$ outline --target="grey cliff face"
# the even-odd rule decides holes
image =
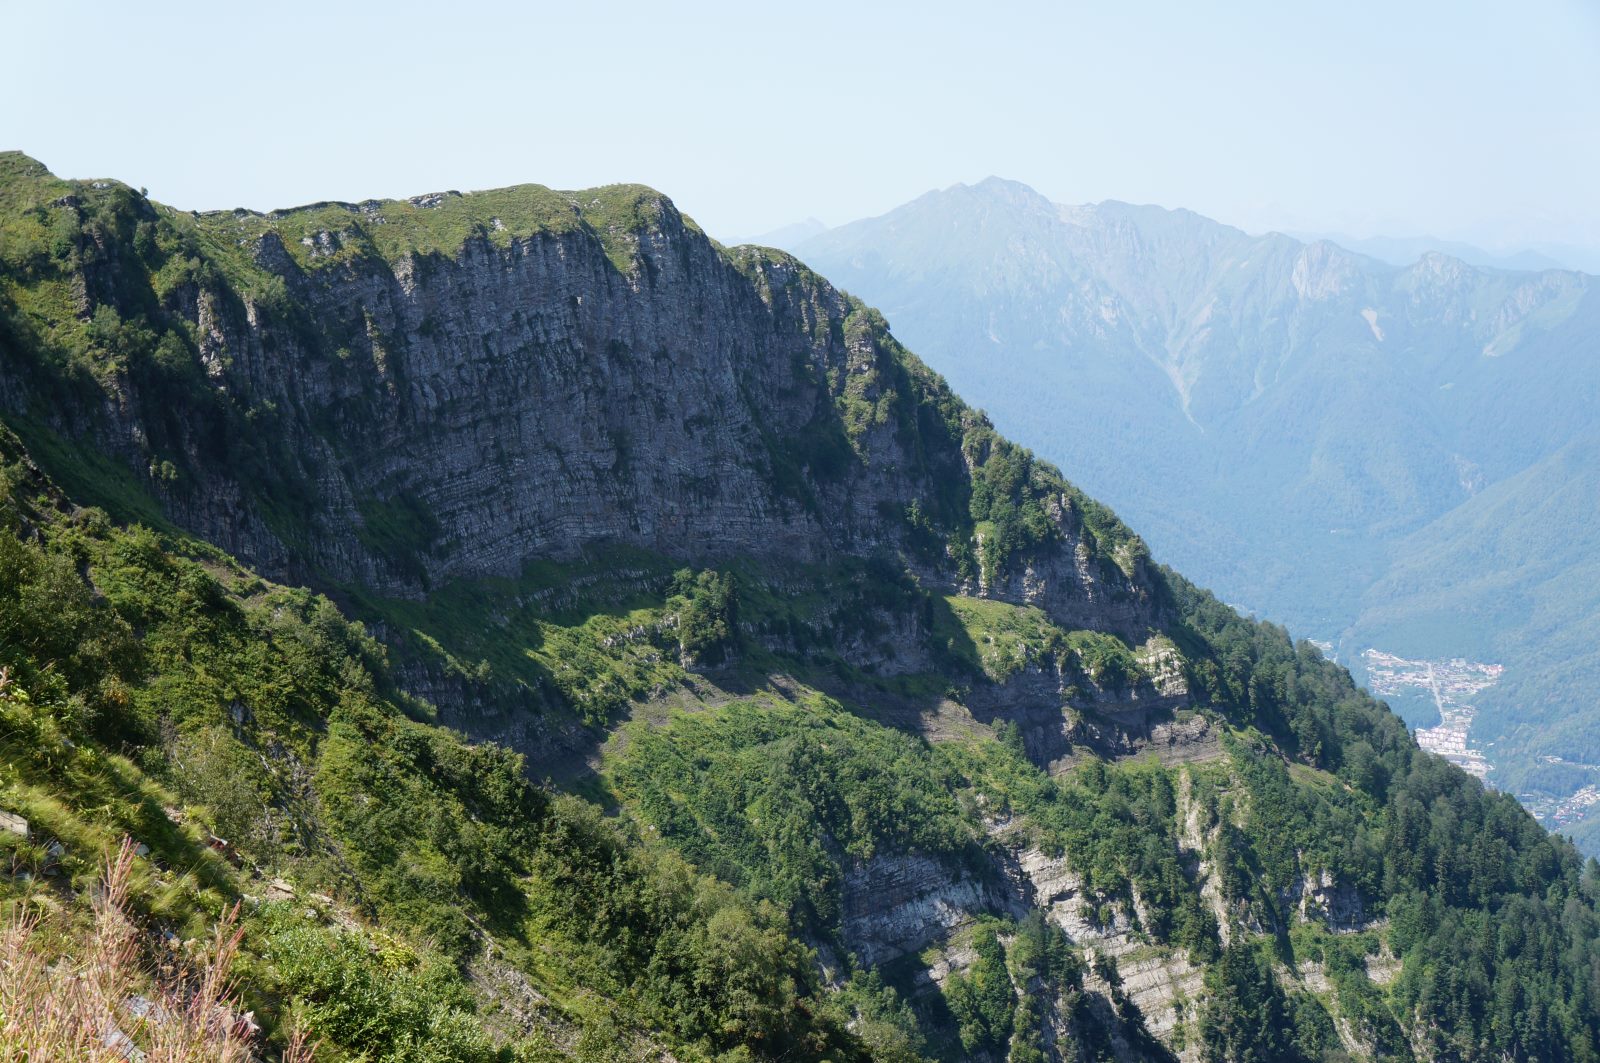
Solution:
[[[281,274],[324,336],[347,339],[333,353],[305,345],[271,325],[231,322],[214,357],[228,364],[225,380],[235,391],[298,413],[296,450],[323,492],[309,564],[343,579],[391,586],[404,581],[370,550],[351,549],[363,526],[362,503],[407,498],[432,524],[419,558],[426,581],[516,573],[529,558],[573,556],[585,546],[615,541],[676,554],[735,552],[811,559],[862,534],[848,498],[829,499],[836,521],[828,528],[793,500],[776,497],[763,481],[768,461],[753,402],[781,428],[798,429],[828,400],[814,378],[850,357],[838,337],[809,333],[806,318],[844,316],[837,293],[819,293],[821,306],[786,288],[792,277],[770,278],[778,297],[768,304],[710,246],[679,229],[648,233],[632,276],[615,271],[597,243],[578,234],[539,235],[505,249],[470,241],[455,260],[408,260],[396,268],[365,260],[308,277],[264,239],[259,260]]]
[[[516,575],[535,560],[576,558],[597,547],[633,547],[693,562],[738,557],[783,564],[886,553],[910,556],[904,512],[970,480],[974,457],[963,450],[962,431],[979,419],[890,338],[882,319],[783,254],[717,246],[653,192],[639,201],[631,228],[560,227],[500,240],[484,225],[451,253],[413,251],[396,256],[351,251],[382,216],[370,204],[348,207],[345,229],[321,228],[295,240],[297,211],[233,240],[259,276],[247,284],[187,284],[163,296],[164,310],[188,322],[213,407],[172,411],[136,374],[123,373],[47,415],[61,435],[87,436],[145,477],[173,520],[277,578],[413,597],[453,580]],[[1137,563],[1102,564],[1090,557],[1079,515],[1065,496],[1048,505],[1057,543],[970,592],[1040,605],[1068,625],[1141,633],[1152,614],[1151,580]],[[114,262],[85,272],[82,311],[117,300],[121,281]],[[241,472],[233,453],[272,439],[259,475]],[[25,385],[0,365],[0,392],[10,406],[27,405]],[[181,452],[182,475],[171,480],[154,474],[161,453]],[[940,583],[955,580],[947,565],[924,552],[916,563]]]

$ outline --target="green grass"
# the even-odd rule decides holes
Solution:
[[[638,233],[661,222],[665,197],[640,185],[611,185],[579,192],[559,192],[540,185],[528,184],[499,189],[405,200],[370,201],[362,204],[326,203],[269,212],[209,212],[195,217],[173,214],[174,223],[193,230],[210,251],[222,258],[237,260],[240,241],[253,243],[270,233],[276,235],[299,268],[310,271],[342,266],[369,255],[393,265],[410,256],[455,258],[470,239],[481,239],[500,249],[539,235],[562,235],[587,230],[602,243],[613,265],[623,273],[634,268]]]
[[[1069,660],[1070,638],[1040,608],[958,595],[947,595],[942,598],[949,610],[947,615],[959,625],[959,631],[937,630],[934,635],[944,640],[954,655],[995,682],[1003,683],[1028,666],[1063,667]]]
[[[940,615],[954,621],[954,626],[942,623],[934,633],[945,645],[953,657],[997,683],[1004,683],[1029,666],[1075,671],[1102,687],[1117,689],[1139,682],[1145,674],[1134,651],[1118,635],[1088,630],[1067,631],[1058,626],[1038,607],[957,594],[942,597],[949,611]]]
[[[64,437],[36,416],[13,417],[0,421],[0,428],[8,428],[15,432],[41,467],[74,499],[103,509],[120,523],[139,523],[172,535],[178,532],[133,472],[124,465],[95,448]]]
[[[635,700],[678,688],[687,677],[678,660],[677,612],[670,595],[671,562],[657,555],[625,549],[605,553],[605,561],[530,564],[519,577],[456,581],[434,590],[424,599],[383,598],[355,589],[349,591],[358,613],[404,635],[408,652],[433,661],[462,678],[479,683],[512,685],[537,698],[557,696],[550,708],[570,707],[590,723],[603,723]],[[573,587],[583,587],[582,596],[573,596]]]
[[[644,720],[623,728],[610,747],[602,774],[613,791],[643,822],[679,847],[693,862],[757,896],[774,901],[808,931],[836,934],[845,867],[881,852],[920,851],[955,860],[978,839],[977,825],[951,792],[953,780],[924,741],[863,719],[829,698],[807,691],[796,704],[769,696],[696,711],[673,713],[664,724]]]

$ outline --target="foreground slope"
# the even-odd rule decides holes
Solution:
[[[1592,445],[1600,376],[1593,339],[1600,327],[1600,292],[1591,276],[1560,270],[1513,272],[1480,268],[1431,252],[1398,267],[1324,243],[1245,233],[1191,213],[1111,202],[1079,207],[1055,205],[1025,186],[996,179],[929,194],[892,212],[807,238],[796,249],[838,283],[883,308],[904,338],[1019,439],[1072,470],[1079,483],[1132,520],[1162,555],[1232,600],[1335,645],[1356,666],[1368,647],[1410,658],[1462,658],[1505,665],[1503,681],[1477,695],[1472,740],[1495,766],[1489,780],[1543,809],[1600,780],[1570,733],[1592,730],[1599,616],[1583,578],[1595,555],[1588,535],[1596,467],[1571,458]],[[1438,722],[1430,695],[1400,705],[1415,726]],[[1549,487],[1557,481],[1573,502],[1552,503]],[[1514,732],[1536,718],[1543,738]],[[1591,830],[1562,818],[1561,830]]]
[[[324,894],[303,924],[269,902],[256,915],[254,991],[264,1014],[377,1058],[506,1058],[547,1054],[786,1058],[1595,1058],[1598,1044],[1594,884],[1571,847],[1546,835],[1516,804],[1414,748],[1402,724],[1308,645],[1241,618],[1149,559],[1142,542],[1105,510],[995,431],[893,340],[879,317],[784,255],[717,247],[647,188],[560,193],[536,187],[277,212],[183,215],[114,182],[66,182],[16,154],[0,158],[0,413],[7,425],[8,555],[3,641],[19,765],[0,804],[66,839],[66,879],[85,885],[97,842],[122,830],[164,839],[147,857],[157,921],[198,920],[236,892]],[[177,820],[230,837],[242,868],[207,858]],[[7,893],[73,906],[74,892],[13,875]]]

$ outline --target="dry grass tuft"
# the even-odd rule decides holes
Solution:
[[[128,914],[127,891],[135,857],[134,844],[126,838],[117,853],[108,857],[102,882],[94,894],[94,926],[79,956],[47,962],[39,915],[19,907],[0,930],[0,1063],[36,1063],[47,1060],[111,1063],[132,1060],[148,1063],[244,1063],[252,1059],[258,1031],[250,1014],[241,1012],[231,973],[243,936],[236,905],[217,924],[204,956],[158,972],[140,961],[139,931]],[[297,1033],[281,1059],[286,1063],[311,1063],[314,1049]]]

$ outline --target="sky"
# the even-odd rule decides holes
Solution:
[[[881,3],[816,0],[786,3],[476,2],[371,4],[333,0],[263,4],[0,0],[0,148],[20,148],[66,177],[117,177],[178,208],[261,208],[534,182],[567,189],[628,180],[658,187],[716,236],[731,240],[813,216],[831,225],[883,212],[928,190],[995,174],[1026,182],[1057,202],[1119,200],[1189,208],[1247,229],[1450,238],[1500,250],[1561,244],[1600,249],[1600,3],[1595,0],[1336,2]]]

